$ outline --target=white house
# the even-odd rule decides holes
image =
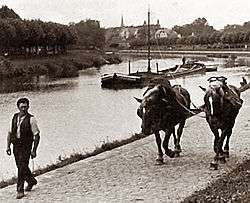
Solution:
[[[178,37],[178,34],[174,31],[170,29],[166,28],[160,28],[162,29],[158,29],[155,33],[155,39],[165,38],[172,37]]]

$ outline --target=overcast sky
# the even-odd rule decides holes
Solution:
[[[0,5],[6,5],[11,8],[24,19],[40,19],[44,21],[51,21],[66,24],[70,22],[78,22],[89,18],[92,19],[99,20],[102,27],[109,27],[120,26],[121,20],[121,15],[123,15],[125,25],[140,25],[147,17],[147,13],[148,5],[150,5],[151,15],[151,22],[155,23],[159,18],[161,26],[170,28],[176,25],[181,25],[193,22],[197,17],[204,17],[208,20],[209,24],[213,26],[217,29],[221,29],[228,24],[242,24],[247,21],[250,21],[250,0],[0,0]]]

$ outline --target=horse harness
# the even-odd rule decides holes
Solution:
[[[208,79],[209,83],[209,87],[212,89],[220,88],[224,91],[220,91],[221,96],[226,100],[232,104],[233,106],[237,106],[241,107],[244,100],[240,99],[239,95],[230,85],[228,86],[226,82],[227,78],[221,76],[219,77],[212,77]]]

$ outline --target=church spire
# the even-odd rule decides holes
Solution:
[[[123,14],[121,17],[121,27],[124,27]]]

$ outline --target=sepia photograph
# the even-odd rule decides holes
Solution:
[[[0,159],[0,202],[106,202],[209,203],[250,202],[250,23],[250,3],[246,0],[229,1],[223,0],[97,0],[0,0]]]

